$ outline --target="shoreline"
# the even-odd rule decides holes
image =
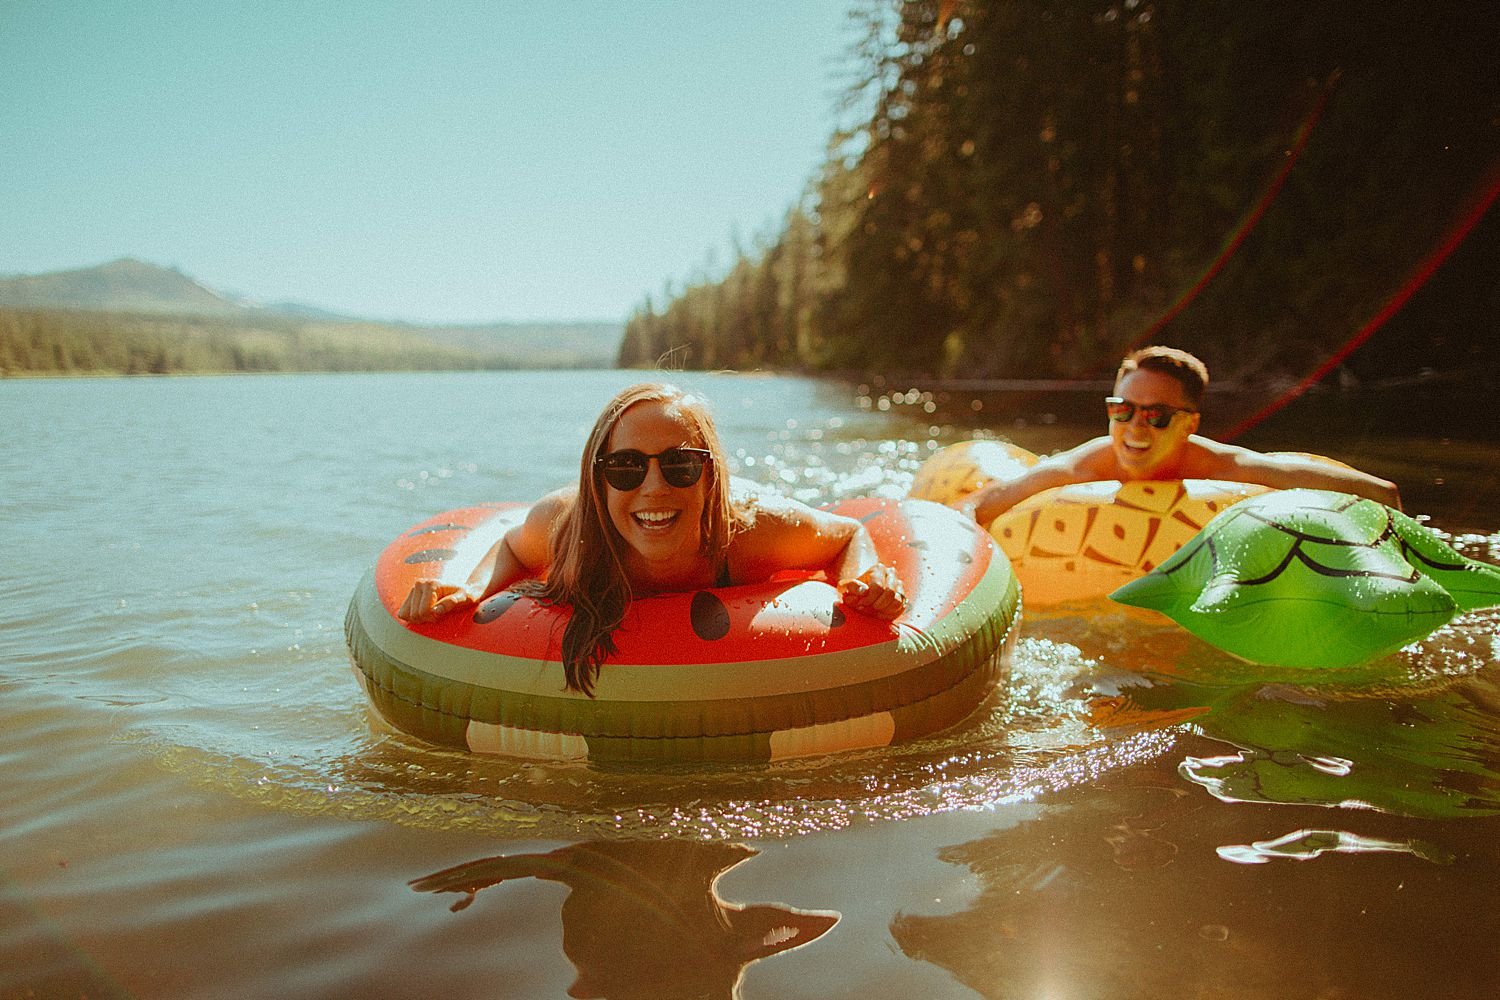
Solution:
[[[1500,375],[1472,370],[1423,372],[1361,383],[1315,384],[1242,432],[1248,440],[1262,440],[1281,431],[1319,425],[1346,434],[1417,436],[1500,442],[1500,423],[1494,420],[1493,401],[1500,396]],[[1018,421],[1067,424],[1088,422],[1095,398],[1108,394],[1113,382],[1095,379],[945,379],[857,372],[805,372],[758,369],[712,373],[751,378],[788,377],[842,384],[876,409],[900,412],[917,405],[935,422],[971,429],[994,428]],[[45,372],[0,372],[0,384],[10,381],[268,376],[475,375],[517,373],[630,371],[626,367],[535,367],[424,369],[315,369],[288,371],[184,371],[161,373],[134,373],[103,371]],[[1218,383],[1209,385],[1203,433],[1219,437],[1257,415],[1298,386],[1296,380],[1281,376],[1258,384]],[[643,378],[678,377],[691,373],[637,369]]]

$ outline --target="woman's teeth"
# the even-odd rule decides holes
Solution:
[[[648,528],[658,528],[667,526],[676,520],[680,512],[676,511],[641,511],[632,513],[634,518],[641,526]]]

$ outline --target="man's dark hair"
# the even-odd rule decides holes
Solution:
[[[1197,357],[1183,350],[1161,346],[1149,346],[1132,352],[1123,359],[1116,376],[1116,383],[1135,370],[1153,371],[1169,376],[1181,384],[1188,399],[1194,408],[1200,407],[1209,379],[1207,368]]]

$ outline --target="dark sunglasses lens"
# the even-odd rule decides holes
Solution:
[[[1107,402],[1106,406],[1109,419],[1118,422],[1128,422],[1134,417],[1135,408],[1133,404],[1121,402]]]
[[[658,459],[663,477],[668,484],[676,488],[685,488],[693,485],[700,479],[704,466],[703,457],[695,453],[675,450],[667,450]]]
[[[622,452],[606,455],[602,466],[604,479],[614,489],[624,492],[634,490],[642,484],[645,478],[649,458],[643,454]]]
[[[1143,408],[1147,423],[1152,427],[1158,429],[1166,428],[1171,422],[1177,410],[1154,408]]]

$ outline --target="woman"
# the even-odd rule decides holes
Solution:
[[[478,892],[516,879],[531,878],[560,884],[569,890],[561,905],[562,951],[578,971],[568,996],[626,998],[737,998],[746,968],[755,961],[812,943],[835,926],[842,916],[835,911],[798,909],[781,903],[743,904],[725,901],[717,891],[723,874],[759,854],[742,844],[672,840],[636,842],[586,842],[567,845],[545,854],[513,854],[475,860],[410,882],[415,891],[463,893],[451,907],[455,912],[471,906]]]
[[[615,650],[611,636],[634,596],[764,581],[781,570],[825,571],[846,606],[890,620],[905,610],[905,599],[897,574],[878,560],[871,540],[860,522],[782,498],[733,497],[723,451],[704,400],[670,385],[643,382],[623,390],[608,403],[593,427],[582,457],[578,487],[549,494],[532,507],[524,523],[512,528],[479,564],[464,586],[428,579],[417,581],[397,612],[401,618],[419,623],[483,600],[527,578],[545,574],[547,580],[532,585],[540,598],[573,608],[561,642],[567,688],[590,694],[600,666]]]

